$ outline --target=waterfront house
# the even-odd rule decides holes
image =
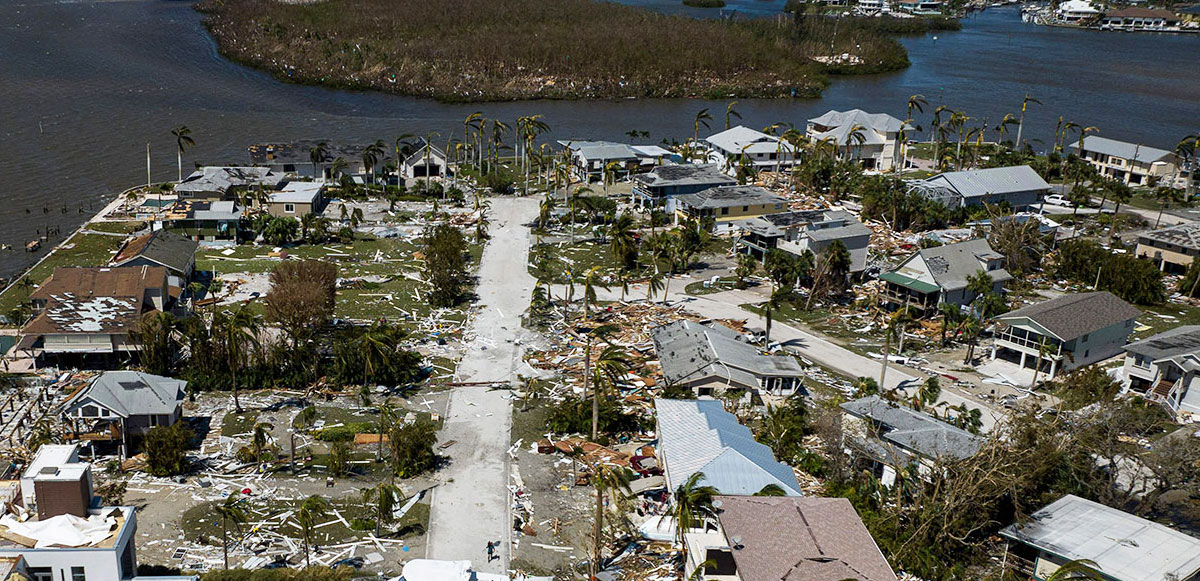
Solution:
[[[255,144],[248,147],[249,156],[251,164],[268,168],[274,173],[283,176],[292,176],[330,181],[331,162],[339,158],[345,161],[347,167],[342,173],[349,176],[363,175],[367,172],[361,156],[368,146],[359,144],[339,144],[326,140],[300,140],[295,142]],[[311,158],[312,149],[324,143],[326,152],[324,160],[314,164]],[[385,155],[377,164],[373,171],[381,170],[392,158]],[[394,153],[385,149],[385,154]]]
[[[1162,525],[1092,501],[1068,494],[1031,515],[1028,521],[1015,523],[999,532],[1008,541],[1003,562],[1019,578],[1047,579],[1055,570],[1072,561],[1090,561],[1093,572],[1106,581],[1200,581],[1200,539]]]
[[[684,534],[687,551],[684,578],[708,581],[839,581],[852,579],[858,581],[896,581],[896,576],[851,503],[846,498],[738,496],[721,495],[713,499],[716,518]],[[696,572],[707,561],[704,571]]]
[[[908,182],[910,191],[914,191],[951,209],[981,206],[985,204],[1005,204],[1018,211],[1036,206],[1050,190],[1050,185],[1028,165],[948,172],[927,178]]]
[[[704,325],[686,320],[680,320],[653,328],[650,332],[666,385],[690,388],[697,396],[719,395],[729,390],[742,390],[748,394],[757,393],[787,396],[804,389],[802,384],[803,370],[793,357],[764,355],[735,332],[721,325]]]
[[[1107,359],[1121,353],[1141,311],[1107,291],[1098,291],[1065,295],[1008,312],[995,318],[998,325],[993,344],[991,357],[1017,363],[1023,369],[1037,368],[1039,363],[1047,381],[1057,374]]]
[[[166,212],[157,217],[156,228],[170,229],[199,242],[203,246],[209,246],[236,243],[240,238],[243,209],[233,201],[187,201],[181,200],[175,204]]]
[[[1151,178],[1159,180],[1160,185],[1174,185],[1180,174],[1180,161],[1175,153],[1141,144],[1125,142],[1094,135],[1083,137],[1082,145],[1077,141],[1069,145],[1080,157],[1094,166],[1100,174],[1135,186],[1148,185]]]
[[[1125,359],[1122,371],[1122,385],[1124,393],[1135,393],[1151,401],[1158,402],[1175,417],[1200,417],[1200,325],[1187,325],[1178,327],[1125,346]]]
[[[1068,0],[1059,4],[1055,14],[1059,22],[1077,24],[1096,19],[1099,16],[1100,12],[1089,0]]]
[[[1200,254],[1200,222],[1188,222],[1182,224],[1140,233],[1138,237],[1135,252],[1136,256],[1154,261],[1162,271],[1174,274],[1183,274]]]
[[[736,173],[738,167],[744,164],[759,170],[778,171],[782,168],[795,166],[799,161],[794,147],[777,137],[739,125],[708,137],[704,140],[710,148],[709,161],[720,165],[723,170],[731,174]]]
[[[299,181],[290,181],[277,191],[270,192],[262,203],[257,204],[259,209],[277,217],[289,217],[298,219],[309,213],[318,214],[324,209],[325,201],[324,194],[325,184],[321,182]]]
[[[770,485],[779,486],[789,497],[802,495],[797,478],[790,467],[776,460],[770,448],[756,441],[750,429],[739,423],[737,417],[725,410],[721,401],[710,399],[682,400],[654,399],[659,446],[657,452],[668,490],[674,490],[695,474],[703,473],[700,484],[714,487],[720,494],[751,495]]]
[[[884,305],[891,309],[908,308],[919,316],[928,316],[936,313],[942,303],[966,307],[976,298],[976,294],[968,289],[968,279],[983,271],[993,280],[993,293],[1000,294],[1004,292],[1004,283],[1013,278],[1003,267],[1004,256],[994,251],[985,239],[975,239],[958,243],[922,249],[905,260],[893,270],[878,277],[885,283],[883,299]]]
[[[669,164],[655,167],[648,172],[636,175],[632,179],[632,202],[641,209],[662,207],[669,213],[674,213],[675,208],[674,200],[677,196],[696,193],[715,187],[736,185],[738,181],[723,173],[718,164]]]
[[[612,164],[612,171],[617,178],[625,177],[638,171],[641,164],[641,158],[636,150],[628,144],[605,141],[562,140],[558,143],[570,151],[571,169],[574,176],[586,182],[603,180],[607,169]]]
[[[169,309],[172,301],[167,280],[167,269],[163,267],[139,266],[135,267],[59,268],[29,296],[36,315],[21,331],[22,338],[17,348],[30,352],[36,358],[85,367],[91,363],[100,364],[129,359],[141,348],[133,337],[146,314]]]
[[[195,253],[198,247],[196,242],[171,231],[159,230],[128,239],[109,264],[114,267],[160,266],[167,269],[171,286],[184,287],[191,278],[195,265]]]
[[[182,419],[182,407],[186,392],[186,381],[135,371],[107,371],[93,378],[89,384],[70,397],[61,407],[61,415],[70,427],[70,437],[91,441],[118,441],[126,451],[131,438],[143,435],[153,427],[174,425]]]
[[[261,167],[244,167],[208,166],[197,170],[174,187],[174,191],[180,200],[205,200],[209,201],[230,200],[238,200],[242,193],[252,188],[275,189],[282,180],[282,176],[271,172],[269,168]]]
[[[402,162],[402,173],[405,178],[410,179],[449,176],[449,167],[446,154],[438,148],[428,143],[425,143]]]
[[[865,271],[871,231],[847,211],[839,209],[792,211],[766,215],[736,222],[735,249],[763,260],[769,250],[778,249],[801,257],[808,250],[818,255],[836,240],[843,242],[850,254],[851,261],[850,274],[856,274]]]
[[[893,486],[898,472],[914,465],[923,477],[929,474],[939,461],[967,459],[976,454],[982,445],[983,438],[919,411],[892,402],[875,395],[840,404],[844,414],[843,430],[848,448],[856,461],[866,464],[885,486]]]
[[[838,159],[850,160],[860,163],[866,170],[889,171],[899,167],[901,160],[901,133],[910,129],[903,121],[886,114],[870,114],[858,108],[843,112],[832,110],[818,117],[807,120],[807,137],[813,142],[827,141],[836,146]]]
[[[723,186],[708,189],[694,194],[675,196],[676,209],[675,214],[676,223],[691,220],[703,221],[710,217],[714,222],[714,231],[718,233],[727,233],[733,231],[733,223],[738,220],[780,212],[786,208],[788,200],[757,186]]]
[[[1106,30],[1137,31],[1178,31],[1183,19],[1170,10],[1139,7],[1127,7],[1119,9],[1106,10],[1100,20],[1100,28]]]
[[[901,0],[899,3],[899,8],[904,11],[917,15],[939,15],[942,13],[943,3],[939,0]]]

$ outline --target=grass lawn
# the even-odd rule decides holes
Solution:
[[[840,316],[826,308],[815,309],[807,311],[793,304],[786,304],[774,311],[773,315],[775,321],[789,324],[821,334],[835,343],[862,355],[866,355],[870,352],[878,352],[880,347],[884,342],[881,329],[876,325],[866,331],[860,332],[856,331],[869,323],[864,319],[845,320]],[[761,315],[763,311],[759,305],[743,304],[740,308]],[[909,344],[916,345],[911,339],[906,342],[906,351]]]
[[[547,275],[551,282],[559,284],[567,283],[567,272],[580,277],[594,267],[598,267],[603,277],[613,278],[621,271],[621,264],[615,259],[607,246],[588,241],[571,244],[541,244],[531,249],[531,263],[528,271],[534,276]],[[540,252],[547,253],[550,258],[546,272],[540,274],[533,261]]]
[[[1153,307],[1139,307],[1145,313],[1137,319],[1135,330],[1130,337],[1130,342],[1141,340],[1153,335],[1184,325],[1200,325],[1200,308],[1185,305],[1167,304]],[[1137,330],[1144,326],[1150,329]]]
[[[224,436],[231,437],[252,432],[260,414],[257,410],[245,410],[244,413],[239,414],[235,412],[230,412],[225,415],[222,421],[221,434]]]
[[[706,281],[693,282],[684,287],[687,294],[698,296],[717,293],[729,290],[734,290],[737,281],[737,277],[721,277],[716,284],[705,286]]]
[[[103,232],[125,234],[129,234],[143,229],[146,225],[145,221],[132,220],[127,221],[104,221],[90,222],[86,225],[86,229],[98,232]]]
[[[0,296],[0,313],[7,313],[28,299],[29,293],[46,279],[58,267],[76,267],[103,266],[112,258],[125,240],[121,237],[98,234],[77,234],[56,250],[46,259],[24,275],[33,284],[27,288],[16,284]]]

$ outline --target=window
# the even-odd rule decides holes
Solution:
[[[1090,334],[1086,334],[1082,336],[1081,341],[1081,342],[1085,343],[1088,341],[1089,335]]]
[[[743,206],[742,208],[742,212],[746,212],[749,210],[749,206]]]
[[[285,213],[295,213],[295,205],[293,204],[287,203],[289,204],[284,204],[284,209]]]
[[[727,207],[723,208],[721,208],[721,215],[727,215],[729,212],[729,208]]]
[[[82,407],[82,417],[98,417],[99,411],[97,407],[92,405]]]
[[[86,581],[85,568],[81,566],[71,566],[71,581]]]
[[[33,581],[53,581],[53,572],[51,567],[30,567],[28,571],[32,577]]]
[[[1084,358],[1086,358],[1089,356],[1090,352],[1090,350],[1085,350]]]

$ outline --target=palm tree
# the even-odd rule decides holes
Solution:
[[[259,422],[254,427],[252,437],[252,447],[257,461],[262,464],[264,452],[269,448],[271,437],[271,432],[274,428],[273,424],[266,422]]]
[[[647,286],[647,303],[652,302],[654,295],[664,292],[664,278],[661,273],[655,272],[650,275],[646,282]]]
[[[636,222],[633,217],[628,214],[621,214],[613,223],[608,231],[610,249],[615,259],[621,262],[624,269],[628,270],[637,263],[637,241],[635,235]]]
[[[940,343],[944,346],[946,342],[947,331],[952,327],[957,324],[961,317],[961,310],[959,306],[951,303],[943,303],[939,305],[939,311],[942,317],[942,323],[940,329],[941,338]]]
[[[851,150],[852,145],[856,152],[859,151],[866,140],[865,127],[855,123],[850,129],[846,137],[845,144],[845,160],[852,160]]]
[[[396,485],[382,482],[373,487],[362,490],[363,502],[375,513],[375,537],[381,537],[382,523],[391,521],[400,501],[405,497],[402,492]]]
[[[607,196],[609,192],[609,188],[610,184],[615,183],[618,171],[622,168],[622,163],[619,161],[611,161],[604,165],[602,178],[603,180],[604,194]]]
[[[735,118],[741,121],[742,117],[734,108],[738,103],[736,100],[731,102],[727,106],[725,116],[725,129],[727,130],[731,128],[731,119]]]
[[[694,121],[694,129],[693,142],[698,142],[698,134],[699,128],[702,124],[706,129],[710,128],[709,122],[713,119],[707,108],[704,108],[696,114]]]
[[[342,157],[338,157],[333,160],[330,166],[330,180],[336,183],[338,175],[344,173],[347,169],[349,165],[347,161]]]
[[[328,513],[331,508],[327,500],[319,496],[313,495],[305,499],[297,512],[297,520],[301,529],[304,547],[305,561],[306,568],[311,566],[310,555],[310,546],[311,538],[316,526]]]
[[[492,134],[491,143],[493,164],[499,163],[499,155],[500,149],[503,144],[503,138],[504,134],[510,131],[510,126],[499,120],[492,120]]]
[[[896,333],[899,326],[908,324],[912,319],[907,307],[902,307],[890,316],[885,327],[885,343],[883,349],[883,357],[880,378],[878,384],[880,389],[886,389],[886,385],[885,380],[888,367],[888,360],[890,352],[891,339]],[[904,333],[901,326],[901,334]]]
[[[398,414],[399,408],[393,404],[391,398],[387,397],[379,406],[378,439],[376,462],[382,461],[382,453],[384,446],[384,435],[390,428],[388,424],[393,421]]]
[[[595,466],[592,482],[596,492],[595,517],[593,531],[593,549],[592,556],[589,560],[589,567],[593,580],[600,569],[600,565],[602,558],[602,533],[604,517],[604,494],[609,491],[626,496],[631,494],[629,477],[626,468],[604,464]]]
[[[374,173],[374,169],[385,154],[386,148],[386,143],[382,140],[378,140],[377,142],[369,145],[364,149],[361,155],[364,169],[368,176],[368,180],[373,182]]]
[[[601,352],[597,359],[592,379],[593,389],[592,422],[591,437],[594,442],[599,436],[599,426],[600,400],[604,394],[615,392],[620,382],[628,372],[629,362],[628,355],[621,349],[614,345],[608,345]],[[593,335],[603,332],[602,327],[592,331]]]
[[[247,362],[251,355],[259,346],[258,336],[260,328],[258,318],[249,310],[247,305],[243,304],[232,314],[220,317],[218,325],[214,322],[223,344],[227,366],[232,378],[232,394],[234,399],[236,413],[244,413],[239,398],[238,372]]]
[[[221,519],[223,535],[223,565],[224,569],[229,569],[228,552],[228,529],[230,523],[240,530],[240,525],[245,524],[249,517],[248,512],[244,506],[244,500],[239,491],[234,491],[226,497],[224,501],[213,509]]]
[[[323,178],[322,173],[319,169],[319,165],[323,163],[328,159],[329,153],[327,144],[324,142],[320,142],[311,148],[310,149],[310,160],[313,165],[313,169],[314,179]]]
[[[1019,122],[1017,118],[1011,114],[1005,114],[998,126],[995,128],[999,133],[999,142],[1003,147],[1004,141],[1004,136],[1009,125],[1019,124]]]
[[[471,147],[474,142],[474,136],[473,129],[477,129],[482,122],[483,117],[482,112],[477,111],[467,116],[463,123],[463,142],[466,147]]]
[[[1101,581],[1105,578],[1097,572],[1098,566],[1094,561],[1083,559],[1069,561],[1057,569],[1046,578],[1045,581],[1078,581],[1082,580],[1095,581]]]
[[[672,510],[676,525],[676,540],[681,546],[685,562],[686,558],[687,548],[684,538],[686,532],[703,524],[707,518],[715,518],[715,511],[713,507],[713,497],[719,494],[716,488],[708,485],[699,485],[706,475],[702,472],[695,472],[687,480],[676,488],[673,494],[673,500],[674,504]]]
[[[1023,124],[1028,104],[1033,103],[1040,105],[1043,104],[1038,100],[1033,98],[1027,93],[1023,100],[1022,104],[1020,117],[1018,121],[1018,130],[1014,147],[1015,149],[1020,150],[1021,146],[1023,128]]]
[[[394,348],[391,342],[390,330],[382,323],[376,322],[366,329],[354,340],[358,352],[363,359],[363,384],[368,385],[380,369],[387,364],[387,358],[393,353]]]
[[[583,275],[582,280],[584,287],[584,295],[583,300],[584,316],[585,320],[590,320],[589,305],[594,305],[597,301],[597,297],[596,288],[599,287],[608,290],[608,286],[602,282],[600,270],[599,266],[592,267]]]
[[[1175,189],[1169,186],[1159,186],[1152,189],[1152,194],[1155,199],[1159,201],[1160,205],[1159,211],[1156,218],[1155,229],[1159,227],[1164,210],[1168,207],[1170,203],[1175,202],[1180,200],[1178,193]]]
[[[774,311],[781,307],[786,303],[786,299],[791,295],[791,289],[781,289],[777,288],[772,290],[770,297],[763,304],[763,308],[765,320],[765,326],[764,345],[769,347],[770,343],[770,337],[773,324],[773,319]]]
[[[194,146],[195,142],[191,135],[191,131],[186,125],[181,125],[171,130],[172,135],[175,137],[177,146],[178,181],[182,182],[182,154],[185,153],[188,147]]]
[[[939,147],[942,140],[942,129],[941,116],[943,112],[950,111],[951,114],[954,112],[944,105],[940,105],[935,109],[932,120],[930,141],[934,146],[933,156],[936,164],[938,159]]]

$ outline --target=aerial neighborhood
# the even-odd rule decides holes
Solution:
[[[493,120],[478,112],[440,134],[368,140],[311,139],[248,145],[238,158],[217,158],[183,125],[170,132],[172,181],[132,184],[0,293],[4,374],[0,378],[0,453],[8,465],[0,482],[0,579],[50,581],[282,579],[860,581],[1024,580],[1199,581],[1200,561],[1200,224],[1188,209],[1197,198],[1197,134],[1175,143],[1137,143],[1061,121],[1053,144],[1033,143],[1023,113],[996,126],[945,108],[918,94],[891,112],[835,111],[754,129],[730,101],[723,111],[697,108],[686,135],[559,135],[543,115]],[[1035,18],[1117,30],[1176,26],[1150,9],[1097,10],[1073,0]]]

